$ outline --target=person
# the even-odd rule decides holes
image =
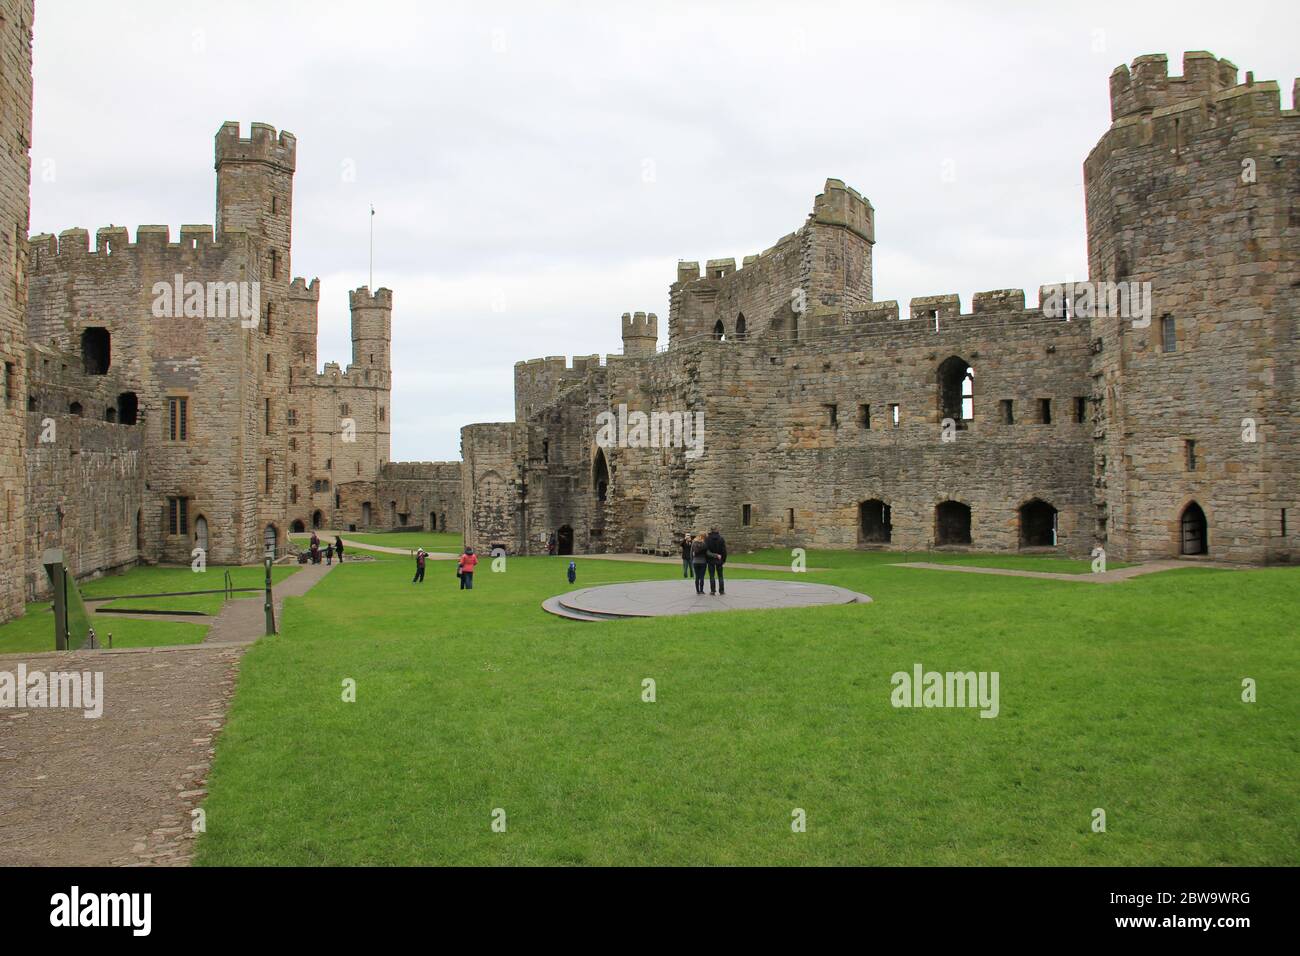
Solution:
[[[334,544],[334,549],[340,563],[342,563],[344,559],[344,544],[340,536],[336,536]]]
[[[320,564],[320,542],[317,534],[314,530],[311,536],[310,545],[311,560],[313,564]]]
[[[427,553],[421,548],[417,548],[415,556],[416,560],[416,572],[412,583],[423,582],[424,578]]]
[[[327,567],[328,566],[332,565],[333,551],[333,545],[327,542],[324,553]]]
[[[690,533],[686,531],[681,542],[681,555],[683,567],[683,577],[688,578],[692,576],[692,537]]]
[[[554,556],[556,552],[556,537],[553,532],[548,538],[547,545],[547,550],[548,556]]]
[[[696,593],[700,595],[704,594],[704,581],[707,558],[707,551],[704,534],[699,534],[692,540],[691,551],[691,559],[694,575]]]
[[[467,547],[458,562],[458,573],[461,589],[473,589],[473,573],[478,560],[472,547]]]
[[[717,595],[725,595],[725,586],[723,570],[727,555],[727,550],[725,540],[720,533],[718,527],[712,527],[706,539],[706,550],[708,574],[709,578],[710,594],[714,594],[714,578],[716,569],[717,587]]]
[[[576,562],[572,560],[568,563],[567,574],[567,581],[571,584],[576,582]]]

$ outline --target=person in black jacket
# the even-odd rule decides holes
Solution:
[[[704,582],[707,559],[707,551],[704,535],[700,534],[692,540],[691,551],[691,559],[693,568],[696,593],[702,595],[704,591]]]
[[[717,527],[713,527],[706,538],[706,547],[707,565],[709,580],[710,594],[714,594],[715,578],[715,570],[716,574],[717,595],[725,595],[725,586],[723,570],[727,555],[727,550],[725,540],[720,533]]]
[[[683,567],[683,577],[688,578],[692,577],[692,561],[691,557],[692,545],[692,536],[688,531],[684,536],[681,542],[681,555]]]

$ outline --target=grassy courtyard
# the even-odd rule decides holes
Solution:
[[[481,568],[474,592],[459,592],[450,564],[432,563],[424,585],[412,585],[406,563],[382,561],[338,567],[304,598],[289,599],[283,634],[250,648],[211,774],[198,862],[209,864],[1294,864],[1300,861],[1300,667],[1293,616],[1300,570],[1222,571],[1193,568],[1101,585],[890,567],[898,555],[811,553],[808,565],[830,568],[807,578],[866,591],[872,605],[586,624],[563,621],[539,610],[543,598],[567,590],[564,558],[511,558],[503,575]],[[919,662],[928,670],[999,671],[1001,714],[989,720],[968,709],[894,709],[889,676]],[[674,566],[579,560],[579,584],[675,577]],[[1258,681],[1258,703],[1240,700],[1245,676]],[[1091,832],[1094,808],[1106,810],[1106,833]],[[356,680],[356,703],[341,701],[344,679]],[[790,830],[795,808],[806,811],[807,832]],[[656,681],[656,702],[642,702],[643,679]],[[506,832],[491,829],[494,809],[506,811]]]

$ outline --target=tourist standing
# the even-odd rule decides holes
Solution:
[[[324,552],[325,556],[325,562],[327,566],[332,566],[333,550],[333,545],[327,542]]]
[[[310,545],[311,560],[313,564],[320,564],[320,542],[317,534],[314,530],[311,536]]]
[[[704,594],[704,582],[707,559],[707,551],[704,534],[699,534],[692,540],[691,549],[691,559],[695,581],[696,593],[700,595]]]
[[[714,595],[715,573],[716,569],[717,595],[725,595],[725,587],[723,569],[727,556],[726,542],[717,527],[712,527],[706,539],[706,551],[710,593]]]
[[[416,560],[416,572],[412,583],[423,582],[424,578],[427,553],[422,548],[417,548],[415,556]]]
[[[334,549],[340,563],[342,563],[344,559],[344,545],[341,536],[336,536],[334,544]]]
[[[458,562],[458,572],[461,589],[473,589],[473,575],[478,559],[472,547],[467,547]]]
[[[683,569],[683,578],[690,578],[692,575],[692,537],[689,532],[684,534],[681,543],[681,554]]]

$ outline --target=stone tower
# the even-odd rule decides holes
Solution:
[[[624,313],[621,320],[622,328],[623,354],[627,356],[652,355],[656,352],[658,333],[658,317],[653,313],[638,312],[634,314]]]
[[[0,136],[5,141],[0,153],[0,223],[0,310],[0,623],[23,613],[25,557],[25,497],[26,319],[30,166],[32,99],[32,28],[34,9],[33,0],[4,0],[0,5],[0,60],[3,64],[5,110],[0,115]]]
[[[246,462],[245,474],[256,474],[257,521],[264,537],[284,545],[286,529],[281,527],[288,499],[287,431],[289,366],[291,358],[289,333],[291,262],[292,185],[296,162],[296,137],[262,123],[251,123],[249,136],[242,139],[238,122],[225,122],[216,134],[215,161],[217,180],[216,237],[241,231],[248,234],[257,265],[256,274],[247,278],[260,281],[261,315],[247,374],[244,399],[258,412],[254,461]]]
[[[1293,204],[1300,189],[1300,114],[1280,108],[1276,82],[1239,81],[1236,65],[1205,52],[1188,52],[1183,59],[1183,76],[1169,76],[1165,55],[1143,56],[1111,73],[1111,125],[1085,162],[1089,271],[1092,282],[1150,283],[1150,315],[1093,317],[1094,480],[1098,538],[1112,556],[1132,560],[1190,554],[1253,562],[1286,560],[1296,551],[1300,470],[1295,449],[1300,412],[1295,385],[1297,287],[1300,283],[1300,221]]]
[[[381,287],[372,295],[366,286],[350,292],[351,326],[353,350],[352,365],[387,370],[390,366],[392,291]]]

